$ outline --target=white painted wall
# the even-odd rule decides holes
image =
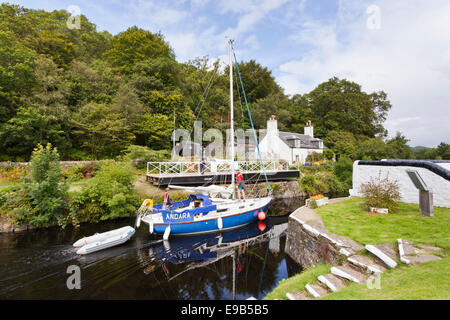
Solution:
[[[353,165],[353,185],[351,190],[350,188],[350,195],[361,196],[360,192],[359,192],[361,184],[368,182],[371,177],[376,178],[381,175],[381,178],[388,176],[390,180],[398,180],[400,187],[401,201],[409,203],[419,203],[419,192],[410,179],[406,172],[407,169],[416,170],[433,193],[433,201],[435,206],[447,207],[450,208],[450,181],[447,180],[427,169],[423,168],[406,166],[384,166],[362,165],[358,165],[359,161],[355,161]],[[449,164],[444,164],[443,167],[447,168]]]
[[[290,148],[280,139],[278,135],[274,134],[271,134],[268,132],[259,144],[260,150],[264,159],[281,159],[289,161],[290,157]],[[258,157],[257,150],[255,152],[255,157]]]

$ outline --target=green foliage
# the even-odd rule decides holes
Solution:
[[[212,61],[206,56],[183,63],[177,62],[172,49],[162,34],[132,27],[114,36],[96,30],[96,26],[81,14],[80,29],[72,30],[66,27],[71,14],[64,10],[45,11],[28,9],[4,3],[0,7],[0,160],[28,160],[35,145],[49,142],[58,147],[62,159],[95,159],[116,157],[129,145],[147,146],[155,150],[168,148],[173,127],[191,130],[194,119],[202,120],[204,130],[214,127],[224,132],[229,126],[229,72],[220,68],[220,60]],[[405,137],[400,135],[386,142],[382,139],[387,133],[382,125],[391,106],[384,92],[365,93],[358,84],[345,79],[331,78],[307,94],[286,96],[268,68],[251,59],[238,64],[256,128],[265,129],[267,119],[273,114],[277,116],[280,130],[301,133],[307,120],[312,120],[317,136],[324,139],[326,146],[331,149],[326,156],[331,157],[331,150],[339,157],[376,159],[381,157],[404,158],[412,157]],[[240,84],[235,76],[235,126],[245,129],[249,129],[249,119],[245,108]],[[449,157],[445,144],[434,157]]]
[[[368,210],[370,207],[381,208],[388,208],[390,212],[395,212],[398,208],[398,202],[400,199],[400,193],[398,181],[392,181],[387,177],[383,178],[380,177],[376,178],[372,178],[367,182],[361,185],[361,193],[363,196],[365,204]]]
[[[159,33],[155,34],[145,30],[136,27],[132,27],[112,38],[111,44],[111,48],[104,53],[105,59],[123,73],[130,73],[138,62],[143,61],[149,58],[164,57],[174,58],[174,54],[172,50],[164,40],[163,35]]]
[[[34,147],[39,143],[51,143],[57,145],[63,141],[64,135],[61,125],[54,116],[44,115],[34,108],[24,108],[20,107],[15,117],[12,118],[1,127],[0,128],[0,145],[6,154],[7,153],[13,155],[15,159],[25,159],[27,160]]]
[[[100,169],[95,176],[84,184],[81,191],[74,198],[72,202],[72,211],[77,220],[81,222],[95,222],[122,217],[127,217],[133,214],[139,205],[139,200],[134,188],[134,175],[129,164],[125,163],[118,163],[111,161],[107,161],[102,164]]]
[[[442,142],[435,148],[417,147],[413,148],[412,151],[417,159],[435,159],[450,160],[450,144],[449,144]]]
[[[335,154],[334,154],[333,150],[329,149],[324,149],[323,152],[323,157],[327,160],[332,160]]]
[[[361,86],[355,83],[344,79],[342,80],[335,77],[319,85],[308,94],[310,105],[313,125],[315,123],[317,136],[322,137],[329,136],[328,132],[332,130],[344,131],[359,135],[364,135],[369,137],[373,137],[377,134],[385,135],[386,132],[382,125],[391,106],[390,102],[387,99],[386,93],[382,92],[373,93],[369,94],[362,91]]]
[[[31,178],[25,178],[23,182],[19,184],[1,191],[0,196],[0,210],[5,214],[10,217],[15,224],[27,223],[35,226],[42,227],[57,224],[63,226],[68,223],[67,216],[68,211],[67,198],[67,185],[59,182],[62,177],[59,162],[59,155],[56,149],[49,144],[45,147],[39,144],[33,152],[31,162]]]
[[[111,157],[119,153],[134,140],[134,136],[126,125],[125,119],[121,118],[105,105],[91,103],[81,108],[72,121],[75,128],[73,132],[77,137],[82,146],[88,149],[91,155],[96,159],[103,157]]]
[[[30,218],[30,224],[38,226],[45,226],[54,224],[65,225],[65,218],[67,211],[67,190],[68,186],[60,181],[62,177],[59,162],[59,155],[56,149],[49,144],[45,147],[39,144],[32,154],[31,181],[25,182],[25,188],[31,196],[33,206],[35,210],[35,214]]]
[[[32,206],[32,200],[31,196],[23,184],[17,184],[9,187],[3,188],[0,192],[0,215],[5,217],[13,223],[13,224],[18,225],[25,223],[30,223],[35,215],[36,211]]]
[[[349,132],[345,131],[335,130],[331,130],[324,139],[324,143],[328,148],[332,149],[337,156],[345,156],[354,159],[356,158],[356,152],[357,148],[356,144],[356,140],[353,134]]]
[[[334,174],[332,170],[328,169],[315,169],[317,170],[308,173],[304,172],[299,180],[299,186],[300,190],[304,192],[308,195],[313,195],[321,193],[333,196],[347,194],[349,189],[347,185],[339,180]]]
[[[353,163],[351,160],[345,157],[341,157],[336,163],[334,167],[334,174],[338,179],[338,180],[342,182],[347,189],[350,189],[352,185],[352,181]]]
[[[93,177],[99,169],[99,165],[92,163],[88,163],[86,164],[77,164],[70,166],[62,171],[62,175],[65,181],[70,182],[76,182],[84,179]]]
[[[307,156],[306,159],[307,162],[317,162],[322,160],[323,158],[323,157],[322,153],[314,152],[313,152]]]
[[[143,169],[147,167],[147,162],[160,162],[169,160],[171,156],[170,150],[152,150],[147,147],[132,145],[127,148],[124,152],[124,159],[132,162],[134,166],[139,169]]]
[[[26,47],[26,45],[18,41],[15,37],[13,33],[0,27],[0,123],[5,121],[15,114],[15,110],[20,103],[21,98],[31,89],[34,83],[33,61],[36,53]],[[2,15],[1,10],[0,15]]]

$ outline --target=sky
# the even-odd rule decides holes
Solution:
[[[67,9],[75,5],[100,31],[107,30],[114,35],[134,25],[155,32],[161,31],[174,50],[178,61],[183,62],[202,56],[227,60],[227,38],[234,38],[236,55],[239,61],[253,59],[270,69],[279,85],[290,95],[307,93],[321,83],[334,76],[356,82],[368,93],[383,91],[387,93],[392,106],[385,124],[391,137],[398,131],[410,139],[410,146],[420,145],[433,147],[442,142],[450,143],[450,1],[446,0],[281,0],[107,0],[28,0],[18,1],[9,2],[36,9],[53,10]]]

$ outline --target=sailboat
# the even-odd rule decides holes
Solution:
[[[240,75],[236,57],[233,51],[233,41],[229,39],[230,79],[230,125],[231,137],[234,137],[233,110],[233,55],[235,60],[238,74],[241,81],[242,88],[260,159],[268,188],[268,193],[266,197],[241,200],[235,198],[235,191],[234,138],[231,139],[231,157],[233,165],[231,165],[231,183],[230,187],[212,186],[196,187],[168,186],[173,189],[182,189],[195,192],[186,199],[172,203],[168,208],[163,204],[153,205],[153,201],[149,199],[145,200],[139,210],[136,222],[138,228],[141,222],[148,225],[150,234],[163,235],[163,239],[167,240],[170,235],[189,235],[216,232],[241,227],[259,219],[265,219],[265,213],[268,209],[272,200],[270,186],[266,175],[253,124]]]

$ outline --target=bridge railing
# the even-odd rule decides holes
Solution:
[[[147,175],[153,174],[176,175],[196,174],[207,173],[220,173],[231,172],[232,170],[233,161],[217,159],[216,160],[203,162],[199,161],[187,161],[165,162],[147,162]],[[235,170],[239,170],[244,173],[247,172],[262,171],[262,166],[259,160],[251,160],[249,161],[234,161]],[[299,168],[290,166],[285,162],[281,162],[278,160],[269,160],[264,162],[264,167],[267,172],[297,170]]]

